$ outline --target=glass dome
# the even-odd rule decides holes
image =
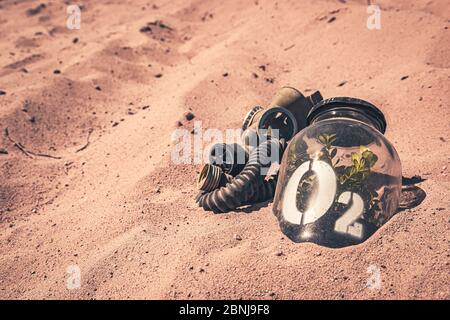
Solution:
[[[324,100],[315,106],[308,115],[309,126],[298,133],[291,141],[283,157],[276,190],[273,211],[279,221],[282,232],[295,242],[312,242],[329,247],[341,247],[361,243],[369,237],[382,225],[394,215],[398,205],[401,188],[401,165],[397,152],[383,134],[386,128],[386,122],[382,113],[374,105],[362,100],[344,97]]]

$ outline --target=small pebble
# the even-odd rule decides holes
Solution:
[[[186,112],[184,115],[185,119],[189,121],[190,121],[195,118],[195,115],[191,112]]]

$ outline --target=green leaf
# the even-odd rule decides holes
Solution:
[[[364,168],[366,163],[366,159],[364,158],[362,158],[359,163],[359,166],[358,171],[362,171]]]
[[[378,158],[373,152],[368,149],[367,149],[362,153],[362,157],[367,161],[369,167],[371,167],[375,164],[378,159]]]
[[[355,152],[351,154],[351,159],[354,165],[357,165],[359,163],[360,159],[360,155],[357,153]]]
[[[321,134],[319,137],[319,141],[323,144],[326,144],[327,143],[327,139],[326,134]]]
[[[330,157],[331,159],[335,157],[337,153],[337,149],[335,148],[333,148],[330,153]]]
[[[378,159],[377,155],[373,154],[372,159],[370,161],[370,167],[373,167],[377,161]]]
[[[336,140],[336,134],[333,134],[329,135],[328,139],[328,143],[330,143],[330,144]]]

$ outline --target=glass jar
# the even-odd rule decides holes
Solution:
[[[384,136],[386,122],[383,113],[371,103],[359,99],[343,97],[338,97],[321,101],[311,110],[307,118],[309,126],[298,133],[291,141],[283,157],[276,190],[273,211],[279,221],[282,232],[295,242],[310,242],[329,247],[341,247],[361,243],[369,237],[382,225],[394,215],[398,205],[401,189],[401,163],[396,150]]]

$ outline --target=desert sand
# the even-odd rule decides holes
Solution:
[[[381,29],[367,29],[367,1],[297,1],[197,1],[82,1],[80,30],[66,28],[68,2],[0,1],[0,299],[222,299],[450,299],[449,235],[450,209],[450,5],[447,0],[377,1],[381,9]],[[381,108],[389,121],[386,135],[401,156],[404,177],[411,178],[427,196],[418,206],[400,211],[365,243],[341,249],[331,249],[312,244],[294,244],[281,233],[270,203],[248,210],[215,215],[198,207],[193,199],[197,192],[196,177],[202,165],[176,165],[171,161],[172,133],[178,126],[192,130],[193,120],[202,121],[202,128],[239,128],[246,112],[255,104],[266,104],[282,85],[292,85],[307,94],[319,89],[324,97],[351,96],[368,100]],[[81,273],[81,287],[67,288],[70,266],[77,266]],[[366,286],[372,265],[380,269],[381,285],[376,288]],[[182,118],[187,111],[196,115],[190,122]]]

